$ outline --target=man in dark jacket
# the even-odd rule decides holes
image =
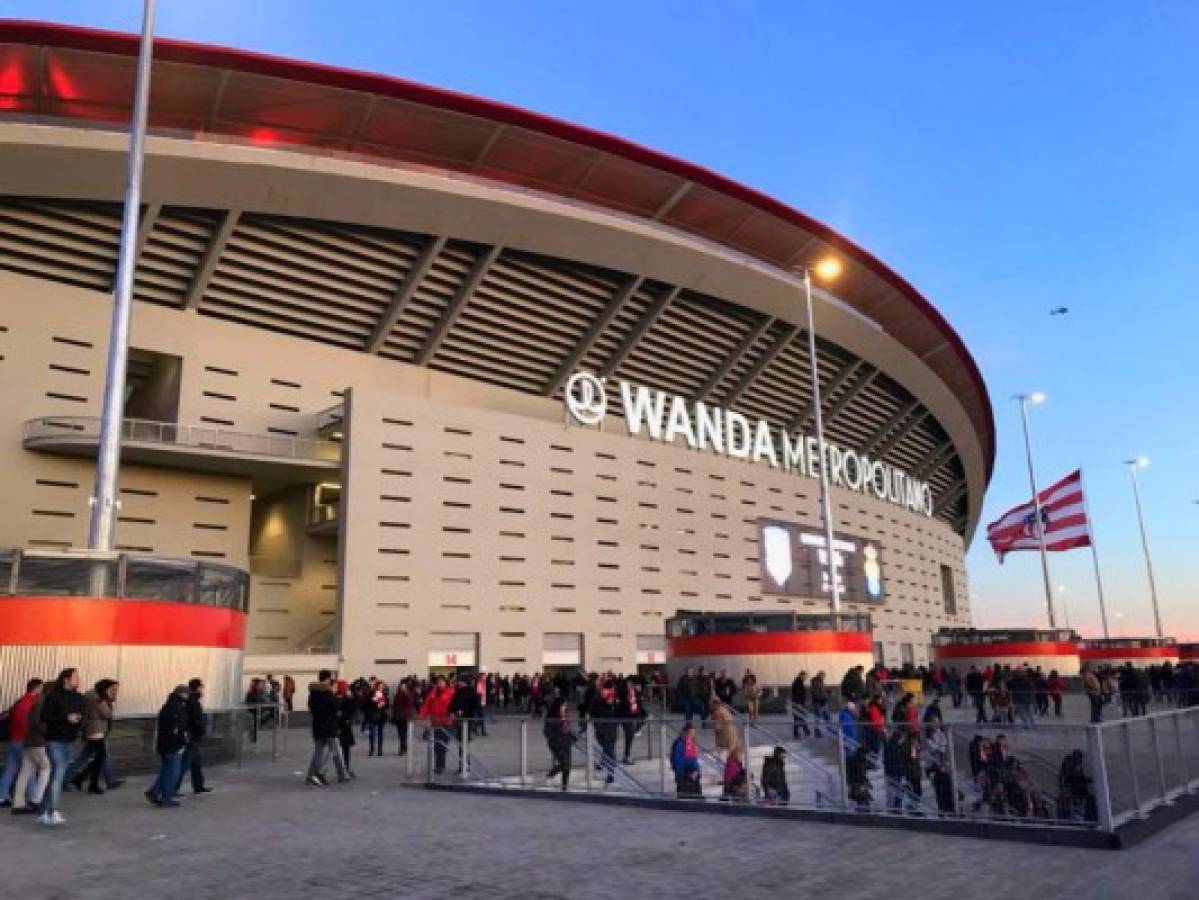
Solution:
[[[606,779],[607,784],[614,783],[615,747],[619,731],[617,719],[616,690],[612,681],[605,681],[599,688],[589,710],[595,734],[595,738],[602,752],[602,758],[596,762],[596,769],[606,769],[608,773]]]
[[[152,786],[146,793],[147,801],[162,808],[176,807],[180,805],[174,798],[175,788],[181,778],[182,760],[189,741],[188,720],[188,687],[180,684],[169,695],[158,713],[156,749],[161,759],[160,773]]]
[[[322,669],[318,674],[318,681],[310,684],[308,706],[310,712],[314,749],[307,774],[306,783],[316,787],[326,787],[327,783],[323,774],[328,759],[331,754],[340,784],[349,780],[347,770],[338,745],[338,702],[332,688],[332,671]]]
[[[790,693],[790,701],[792,705],[793,729],[793,738],[800,739],[802,730],[804,736],[810,736],[810,730],[806,720],[808,712],[809,694],[806,682],[807,673],[801,671],[792,683]]]
[[[626,677],[617,682],[617,712],[624,738],[623,765],[633,765],[632,748],[634,740],[641,730],[647,714],[644,707],[640,683],[636,677]]]
[[[971,666],[965,677],[965,690],[975,704],[976,712],[976,723],[985,723],[987,719],[985,706],[986,696],[986,689],[984,676],[975,666]]]
[[[212,791],[205,784],[200,744],[206,733],[207,721],[202,704],[204,684],[201,678],[192,678],[188,684],[187,708],[188,731],[188,743],[184,753],[175,792],[179,794],[185,773],[189,773],[194,794],[204,794]]]
[[[42,825],[57,826],[66,823],[58,808],[64,782],[73,754],[73,746],[79,734],[86,707],[85,699],[78,689],[80,679],[77,669],[69,668],[61,672],[53,688],[42,703],[39,720],[43,724],[47,753],[51,766],[50,780],[42,800],[39,820]]]

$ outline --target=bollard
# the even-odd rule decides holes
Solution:
[[[1163,803],[1168,804],[1172,802],[1167,799],[1167,786],[1164,765],[1157,728],[1157,717],[1148,717],[1151,734],[1151,743],[1154,753],[1158,777],[1160,797]]]
[[[463,720],[462,724],[461,741],[461,747],[460,751],[461,755],[459,775],[462,780],[467,780],[469,776],[469,756],[470,724],[470,720]]]
[[[1097,802],[1098,823],[1101,829],[1108,832],[1113,831],[1113,816],[1109,781],[1103,746],[1103,730],[1100,725],[1088,725],[1087,736],[1088,754],[1091,759],[1095,793]]]
[[[593,750],[594,740],[591,723],[588,722],[583,733],[586,741],[586,788],[588,793],[592,792],[592,784],[594,757]]]
[[[1184,790],[1190,794],[1195,789],[1191,786],[1186,757],[1182,728],[1182,719],[1184,713],[1180,711],[1172,716],[1175,728],[1175,737],[1179,759],[1181,783]]]
[[[658,755],[659,761],[660,787],[660,792],[664,797],[666,794],[666,751],[667,727],[665,723],[660,723],[659,730],[659,751]]]
[[[1129,724],[1126,720],[1121,725],[1123,732],[1123,743],[1129,771],[1134,811],[1140,816],[1141,812],[1140,792],[1137,777]]]
[[[413,762],[415,743],[415,719],[409,719],[406,724],[407,740],[407,744],[409,751],[405,757],[405,774],[408,779],[411,779],[413,772]]]
[[[427,758],[426,780],[429,784],[433,781],[434,773],[434,746],[436,742],[436,729],[432,727],[430,721],[429,739],[426,743],[428,760]]]
[[[520,783],[522,788],[527,787],[528,781],[528,720],[522,720],[520,724],[520,737],[521,741],[520,748]]]
[[[956,817],[961,815],[956,769],[955,748],[952,731],[947,726],[943,726],[947,737],[949,775],[951,783],[952,807],[952,812]]]
[[[838,765],[840,781],[839,798],[839,804],[844,808],[849,809],[849,802],[845,753],[845,733],[839,728],[837,729],[838,743]]]

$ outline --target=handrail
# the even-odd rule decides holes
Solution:
[[[216,427],[127,418],[122,420],[121,437],[126,443],[144,443],[200,450],[221,451],[248,455],[320,462],[336,462],[341,457],[341,445],[334,441],[289,436],[231,431]],[[27,420],[23,427],[23,442],[29,448],[63,438],[99,440],[101,420],[97,417],[73,416],[48,416]]]

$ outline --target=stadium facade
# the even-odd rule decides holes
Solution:
[[[332,660],[343,671],[387,676],[459,666],[511,671],[573,665],[626,671],[664,661],[664,623],[679,609],[811,613],[827,611],[830,572],[823,546],[803,307],[793,268],[832,254],[844,264],[840,279],[815,291],[818,354],[845,612],[871,614],[875,652],[889,663],[928,661],[933,632],[971,622],[964,553],[975,531],[996,448],[990,402],[977,367],[959,337],[920,292],[868,252],[803,214],[722,176],[606,134],[488,101],[385,77],[167,40],[157,42],[137,261],[118,542],[124,571],[147,553],[248,571],[248,614],[215,630],[212,645],[246,654],[246,670],[305,671]],[[116,258],[136,37],[66,27],[0,21],[0,459],[7,476],[0,546],[23,551],[30,567],[85,544]],[[0,633],[8,676],[35,660],[78,658],[27,626]],[[182,641],[164,642],[158,654],[181,653]]]

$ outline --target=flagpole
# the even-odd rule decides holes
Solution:
[[[1105,640],[1110,637],[1105,604],[1105,600],[1097,551],[1093,530],[1093,522],[1089,510],[1089,504],[1082,467],[1079,471],[1080,486],[1082,487],[1084,513],[1087,519],[1088,535],[1092,552],[1094,571],[1097,589],[1103,632]]]
[[[1034,510],[1034,526],[1038,541],[1041,559],[1049,627],[1055,630],[1056,624],[1048,560],[1042,516],[1042,509],[1036,482],[1033,461],[1027,409],[1029,403],[1040,403],[1045,398],[1041,393],[1015,395],[1014,399],[1019,401],[1021,414],[1028,472]]]

